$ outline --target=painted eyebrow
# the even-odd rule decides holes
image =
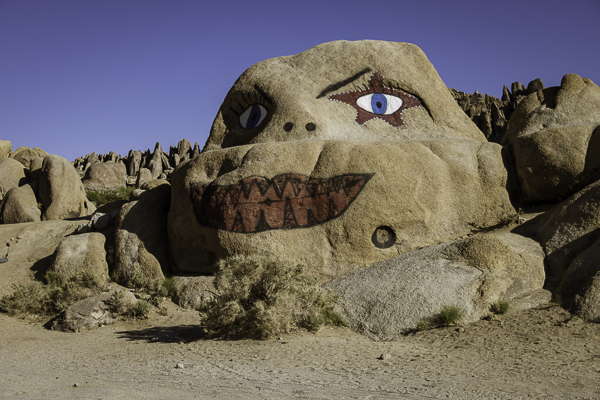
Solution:
[[[267,102],[271,105],[273,102],[272,98],[268,95],[256,84],[254,84],[254,88]]]
[[[370,72],[370,68],[365,68],[365,69],[346,79],[330,85],[325,88],[317,97],[317,99],[321,98],[332,92],[336,91],[350,83],[359,78],[366,73]]]

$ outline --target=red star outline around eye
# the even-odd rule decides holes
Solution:
[[[402,127],[404,124],[402,113],[406,110],[415,107],[421,107],[422,103],[418,98],[402,91],[385,85],[383,77],[377,70],[370,76],[369,85],[366,89],[361,90],[330,95],[328,99],[345,103],[355,108],[357,112],[356,121],[360,126],[372,119],[379,118],[396,127]],[[357,104],[357,99],[369,94],[377,94],[379,93],[399,97],[402,101],[402,105],[398,110],[391,114],[386,115],[373,113],[366,110]]]

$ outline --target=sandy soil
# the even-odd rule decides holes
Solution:
[[[438,329],[407,336],[393,342],[373,342],[344,328],[323,328],[317,333],[291,333],[274,340],[213,340],[203,337],[196,312],[181,310],[169,302],[169,316],[153,314],[149,320],[119,323],[102,328],[78,333],[53,332],[44,329],[41,323],[19,320],[0,314],[0,399],[353,399],[523,399],[581,399],[600,398],[600,325],[583,322],[557,307],[546,307],[525,311],[511,312],[492,321],[480,321],[463,327]],[[378,359],[383,354],[390,354],[388,359]]]

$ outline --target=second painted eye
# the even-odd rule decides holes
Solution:
[[[382,115],[389,115],[394,113],[402,107],[403,102],[401,98],[396,96],[380,93],[367,94],[356,99],[356,104],[363,109],[371,113]]]
[[[255,104],[250,106],[240,115],[239,120],[240,124],[243,129],[251,129],[261,124],[267,115],[267,111],[261,104]]]

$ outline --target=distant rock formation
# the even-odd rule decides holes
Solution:
[[[83,157],[79,157],[73,161],[73,165],[83,179],[84,187],[95,190],[106,188],[111,188],[128,185],[140,187],[145,182],[157,179],[169,179],[174,168],[180,163],[193,158],[201,152],[197,141],[192,147],[191,142],[184,138],[178,142],[177,147],[171,146],[167,155],[163,150],[161,144],[157,142],[152,152],[148,149],[143,152],[139,150],[129,150],[128,155],[124,157],[112,151],[104,155],[94,152]],[[95,165],[99,163],[123,165],[123,167],[110,167]]]
[[[519,81],[512,83],[510,91],[506,85],[503,86],[503,92],[501,100],[488,94],[483,95],[476,90],[472,95],[455,89],[449,89],[451,93],[461,108],[478,127],[484,134],[488,141],[500,143],[506,131],[508,121],[517,105],[528,95],[544,89],[545,87],[541,79],[537,78],[529,83],[526,88]]]

